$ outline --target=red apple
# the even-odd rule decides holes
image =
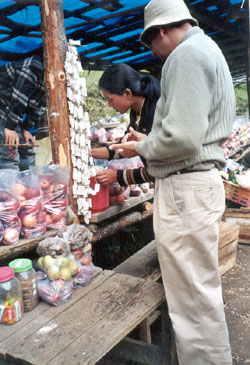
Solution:
[[[29,200],[40,196],[40,189],[38,188],[27,188],[24,197],[25,195],[26,200]]]
[[[17,242],[19,238],[19,231],[15,228],[10,227],[6,228],[3,235],[3,239],[2,243],[6,245],[14,244],[17,243]]]
[[[81,264],[84,265],[89,265],[90,264],[92,260],[91,256],[83,256],[80,261]]]
[[[50,187],[50,182],[46,179],[44,178],[40,180],[40,184],[41,188],[43,191],[46,190]]]
[[[116,196],[116,200],[118,204],[123,204],[125,202],[126,198],[124,194],[120,194]]]
[[[38,213],[42,210],[43,206],[42,201],[41,199],[29,199],[31,200],[27,200],[25,205],[23,205],[22,209],[24,209],[26,213]]]
[[[83,254],[82,250],[74,250],[76,251],[72,251],[72,253],[74,256],[75,260],[78,260],[82,258]]]
[[[51,218],[53,222],[59,222],[62,218],[62,211],[60,210],[56,211],[55,209],[54,212],[51,214]]]
[[[22,221],[23,225],[28,228],[32,228],[36,225],[37,221],[37,219],[36,215],[35,215],[31,213],[30,213],[26,215],[25,215]]]
[[[40,224],[45,223],[46,221],[46,213],[44,211],[40,211],[37,216],[37,223]]]
[[[25,193],[26,189],[25,185],[24,185],[21,183],[16,183],[13,187],[12,191],[13,189],[13,191],[18,193],[18,194],[23,196]]]

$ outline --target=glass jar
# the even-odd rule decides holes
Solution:
[[[6,266],[7,267],[0,267],[0,324],[13,324],[18,321],[23,317],[23,306],[21,285],[19,280],[15,276],[14,269],[10,267]]]
[[[9,266],[13,268],[15,272],[15,277],[20,280],[24,307],[24,312],[28,312],[35,308],[38,304],[39,299],[38,295],[37,284],[37,280],[36,273],[32,265],[32,260],[24,258],[20,258],[9,262]]]

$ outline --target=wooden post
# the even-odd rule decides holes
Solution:
[[[248,0],[248,43],[247,60],[247,84],[248,102],[248,107],[249,119],[250,117],[250,0]]]
[[[62,0],[41,0],[41,13],[43,37],[44,66],[45,70],[45,79],[47,103],[48,115],[48,120],[49,124],[53,163],[55,164],[68,165],[70,177],[69,188],[69,204],[75,214],[77,211],[76,202],[73,198],[72,188],[73,182],[73,178],[72,174],[73,168],[71,159],[70,138],[69,115],[68,110],[66,86],[66,76],[64,68],[64,63],[66,51],[66,38],[64,24],[64,20]]]

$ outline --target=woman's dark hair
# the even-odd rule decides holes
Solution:
[[[104,89],[112,94],[122,95],[127,87],[130,89],[133,95],[143,96],[153,101],[159,100],[160,94],[160,85],[159,81],[155,78],[149,75],[140,74],[140,73],[128,65],[123,63],[119,63],[110,66],[105,70],[99,81],[99,88]]]

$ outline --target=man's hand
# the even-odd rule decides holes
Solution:
[[[96,177],[96,181],[100,184],[105,185],[110,184],[117,181],[117,170],[109,169],[105,169],[97,173]]]
[[[111,150],[115,150],[123,157],[125,157],[130,158],[138,155],[135,149],[136,141],[129,141],[129,142],[118,144],[114,144],[109,147]]]
[[[26,145],[27,143],[28,145],[29,141],[30,141],[32,145],[33,148],[35,145],[35,141],[33,137],[30,132],[24,129],[22,129],[22,133],[24,137]]]
[[[147,138],[147,135],[144,134],[136,131],[131,127],[129,129],[130,133],[128,133],[122,138],[121,142],[124,143],[130,141],[139,141],[143,140]]]
[[[6,128],[4,129],[5,137],[5,144],[14,145],[16,145],[17,148],[19,144],[19,137],[18,133],[14,130],[15,131],[11,130],[10,130]]]

